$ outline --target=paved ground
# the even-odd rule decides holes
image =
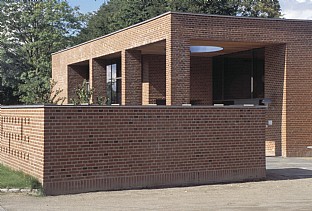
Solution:
[[[53,197],[36,197],[19,194],[4,194],[0,195],[0,211],[5,210],[83,210],[161,210],[251,210],[255,211],[270,210],[312,210],[312,158],[277,158],[267,157],[268,181],[232,184],[200,186],[196,187],[149,190],[118,191],[112,192],[103,192]]]

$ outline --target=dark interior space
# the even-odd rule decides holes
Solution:
[[[213,58],[213,102],[216,104],[232,105],[236,104],[251,103],[259,104],[259,99],[264,98],[264,49],[262,48],[235,53],[218,56]]]
[[[86,85],[88,86],[87,89],[89,89],[89,81],[90,77],[89,65],[89,61],[86,61],[82,62],[74,64],[68,66],[68,85],[69,89],[68,90],[68,94],[69,100],[76,98],[76,96],[75,89],[78,88],[79,85],[82,85],[84,80],[86,80],[87,84]]]

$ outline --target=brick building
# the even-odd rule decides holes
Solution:
[[[306,148],[312,144],[312,128],[310,122],[312,116],[311,107],[312,98],[310,89],[312,82],[311,78],[312,64],[312,21],[248,18],[176,13],[170,12],[144,22],[57,53],[53,55],[53,77],[64,91],[63,95],[69,99],[73,97],[74,88],[85,79],[89,81],[91,86],[95,89],[95,96],[106,96],[113,99],[111,103],[125,105],[139,105],[158,104],[175,105],[190,104],[194,105],[235,104],[258,104],[264,97],[272,100],[266,118],[268,122],[266,131],[267,151],[272,150],[276,155],[293,156],[312,156],[312,150]],[[214,46],[223,47],[222,51],[206,53],[197,53],[189,51],[191,46]],[[116,82],[112,87],[108,83],[112,80]],[[110,96],[113,90],[116,90],[114,96]],[[108,71],[115,72],[110,77]]]
[[[0,161],[6,165],[19,169],[36,177],[42,182],[47,194],[79,193],[87,191],[170,186],[264,179],[265,175],[265,141],[267,152],[285,156],[311,156],[312,152],[309,148],[312,144],[311,110],[312,60],[312,21],[234,17],[191,14],[169,12],[155,18],[56,53],[52,55],[52,76],[59,88],[63,89],[62,95],[69,100],[75,97],[74,89],[86,79],[94,90],[93,102],[98,96],[108,98],[108,106],[57,106],[1,107],[0,113],[1,117]],[[261,104],[264,98],[270,99],[271,103],[267,109]]]

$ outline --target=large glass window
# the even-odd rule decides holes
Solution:
[[[108,105],[115,104],[120,104],[121,102],[121,72],[120,63],[116,62],[106,66],[106,71],[107,75],[106,79],[107,79],[106,83],[107,99],[107,103]]]
[[[255,49],[253,50],[247,51],[214,57],[213,60],[213,95],[214,103],[235,104],[239,102],[248,102],[246,101],[239,101],[242,99],[258,99],[264,97],[264,49]]]

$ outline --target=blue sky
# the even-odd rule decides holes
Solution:
[[[284,14],[284,18],[291,19],[311,19],[312,21],[312,0],[279,0],[280,4],[282,8],[282,14]],[[81,11],[83,13],[95,11],[106,1],[104,0],[67,0],[71,6],[79,6]]]
[[[71,6],[79,6],[81,12],[86,13],[86,12],[90,12],[98,10],[101,5],[106,1],[104,0],[67,0]]]

